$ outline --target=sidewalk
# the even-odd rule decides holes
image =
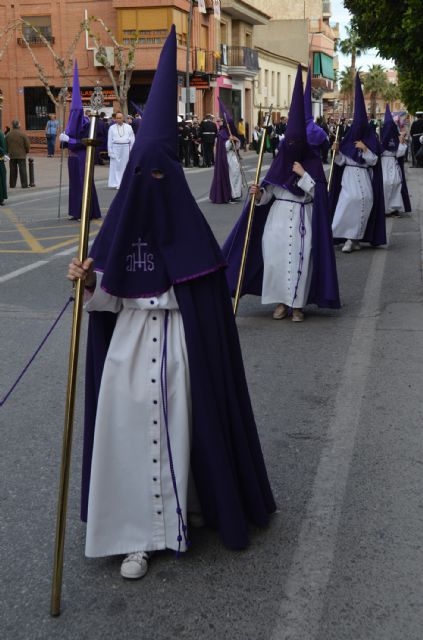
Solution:
[[[27,158],[33,158],[34,162],[34,169],[35,183],[36,187],[30,189],[34,191],[39,188],[53,188],[59,186],[60,178],[61,154],[56,152],[55,156],[51,158],[29,154]],[[96,181],[103,180],[107,180],[108,176],[108,166],[100,166],[96,165],[94,174]],[[67,156],[66,150],[63,155],[62,176],[62,186],[68,186]],[[20,182],[18,177],[16,192],[20,191]]]

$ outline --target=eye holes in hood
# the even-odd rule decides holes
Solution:
[[[161,169],[155,168],[151,170],[151,177],[152,177],[156,179],[163,179],[165,175],[163,171]],[[142,171],[140,166],[136,166],[134,170],[134,175],[138,175],[138,176],[142,174]]]

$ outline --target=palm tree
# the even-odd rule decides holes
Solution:
[[[391,111],[393,110],[393,106],[395,101],[400,99],[401,95],[400,91],[400,87],[394,83],[388,82],[385,90],[382,94],[383,99],[388,102],[390,107]]]
[[[370,110],[371,114],[376,114],[377,96],[384,96],[387,89],[388,82],[386,76],[385,70],[381,64],[377,64],[371,66],[365,76],[364,81],[364,89],[366,93],[370,93]]]
[[[340,92],[343,96],[343,105],[345,102],[345,98],[347,98],[347,115],[349,118],[352,114],[352,97],[354,89],[354,76],[351,67],[347,67],[340,73],[339,78],[339,82]]]
[[[356,69],[356,59],[362,55],[367,49],[362,45],[360,36],[355,26],[351,26],[346,28],[346,38],[339,41],[338,48],[342,54],[347,55],[351,55],[351,67],[353,76],[355,75]]]

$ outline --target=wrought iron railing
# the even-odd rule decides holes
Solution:
[[[222,44],[221,47],[221,64],[223,65],[237,67],[245,67],[250,70],[259,70],[258,57],[258,52],[255,50],[248,47],[238,46],[233,46]]]

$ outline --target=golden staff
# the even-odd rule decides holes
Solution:
[[[75,289],[75,302],[73,312],[66,401],[59,492],[56,526],[56,532],[50,613],[54,616],[60,616],[60,607],[63,567],[64,547],[71,453],[72,443],[76,380],[84,287],[84,280],[77,279]],[[78,258],[82,263],[86,258],[88,249],[89,227],[89,216],[91,207],[94,166],[94,148],[96,144],[96,130],[99,111],[103,103],[101,87],[96,87],[91,102],[92,108],[88,138],[83,140],[87,147],[81,211],[81,220],[78,253]]]
[[[252,194],[250,204],[245,238],[237,284],[234,300],[233,310],[235,317],[237,312],[244,276],[247,256],[251,233],[256,199],[256,194]],[[271,118],[272,110],[272,104],[265,118],[263,135],[262,136],[256,171],[254,184],[258,184],[259,182],[263,157],[264,153],[267,130]]]
[[[239,152],[236,148],[236,144],[232,139],[231,141],[233,150],[237,159],[242,179],[243,186],[246,186],[248,189],[248,182],[242,165],[241,160],[239,153]],[[232,134],[229,123],[228,122],[226,116],[226,114],[223,115],[228,132],[229,136],[233,135]]]
[[[328,192],[330,191],[332,180],[334,164],[336,153],[336,151],[333,151],[333,155],[332,156],[330,169],[328,181],[328,186],[327,188]],[[338,142],[339,133],[340,129],[340,124],[338,123],[336,130],[336,134],[334,144],[336,145]]]

